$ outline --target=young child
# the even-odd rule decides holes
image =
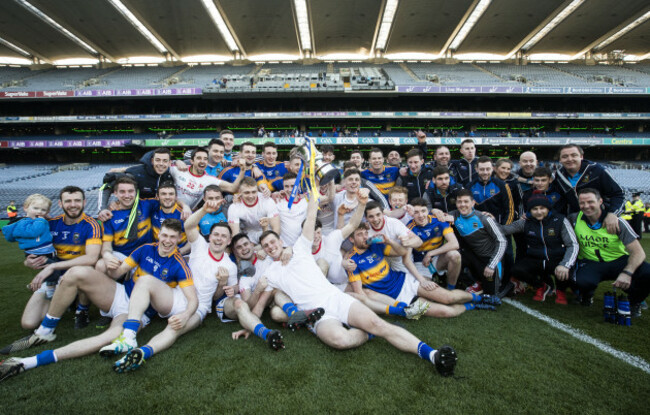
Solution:
[[[8,242],[19,242],[19,248],[23,250],[26,256],[31,255],[39,255],[48,257],[48,263],[56,261],[56,251],[52,243],[52,238],[48,221],[43,217],[49,212],[52,201],[44,195],[38,194],[29,195],[22,206],[27,216],[10,225],[6,226],[1,230]],[[46,280],[47,285],[54,288],[60,274],[56,272]],[[49,292],[53,290],[48,290],[48,297],[50,297]]]

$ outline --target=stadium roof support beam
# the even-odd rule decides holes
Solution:
[[[126,7],[120,0],[107,0],[136,30],[140,32],[145,39],[169,61],[172,55],[176,60],[181,61],[180,56],[165,42],[163,38],[154,31],[149,25],[145,24],[145,20],[135,12]]]
[[[573,59],[577,59],[583,57],[588,52],[597,52],[601,50],[624,35],[645,22],[650,18],[650,11],[646,11],[644,12],[640,12],[608,32],[604,35],[597,39],[575,55],[574,54]]]
[[[236,60],[241,59],[245,53],[231,26],[228,21],[226,16],[219,3],[216,6],[214,0],[201,0],[202,4],[208,13],[215,26],[221,35],[228,48]]]
[[[441,50],[438,56],[448,55],[448,52],[456,52],[471,30],[488,7],[493,0],[475,0],[470,6],[465,14]]]
[[[378,17],[377,27],[376,32],[371,49],[371,55],[375,55],[378,51],[382,54],[385,52],[388,41],[393,25],[395,15],[399,5],[399,0],[385,0],[383,5],[382,12]]]
[[[82,39],[82,35],[73,33],[70,29],[66,28],[44,12],[33,5],[26,0],[15,0],[18,4],[33,14],[38,18],[71,40],[92,55],[98,57],[102,56],[114,62],[116,59],[86,39]]]
[[[584,3],[585,0],[566,0],[561,6],[556,9],[557,13],[551,14],[539,25],[532,31],[505,56],[505,60],[520,52],[524,53],[529,50],[549,33]]]
[[[13,50],[31,60],[35,64],[44,63],[52,65],[52,61],[44,56],[37,53],[32,50],[28,47],[21,44],[21,45],[16,44],[15,41],[10,41],[1,37],[0,38],[0,44],[3,44]]]
[[[297,30],[298,42],[302,56],[307,59],[312,58],[314,52],[312,38],[313,40],[312,32],[312,28],[310,16],[306,0],[292,0],[292,7],[294,12],[296,29]]]

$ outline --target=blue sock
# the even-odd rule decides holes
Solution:
[[[388,306],[386,308],[386,314],[389,315],[406,316],[404,309],[404,307]]]
[[[368,334],[368,340],[370,340],[376,337],[376,336],[370,333],[366,333]]]
[[[126,330],[131,330],[135,332],[137,332],[140,327],[140,320],[130,319],[126,320],[123,324],[123,328]]]
[[[89,310],[89,306],[88,305],[78,304],[76,310],[76,312],[84,311],[88,311]]]
[[[464,304],[464,305],[466,309],[467,310],[471,310],[475,309],[475,304],[471,302],[468,302]]]
[[[447,288],[448,290],[452,290],[456,289],[456,285],[454,284],[447,284]]]
[[[392,305],[395,307],[399,307],[404,308],[408,306],[408,304],[404,302],[397,302],[397,301]]]
[[[60,320],[60,318],[53,317],[48,314],[47,313],[41,324],[41,326],[45,327],[46,328],[52,329],[56,328]]]
[[[254,334],[264,340],[268,339],[267,338],[268,332],[269,334],[271,330],[267,329],[261,322],[260,324],[256,325],[254,329]]]
[[[471,293],[472,297],[472,302],[477,303],[482,301],[482,295],[474,294],[476,293]]]
[[[53,350],[47,350],[42,352],[36,356],[37,360],[37,367],[55,363],[57,360]]]
[[[425,343],[424,342],[420,342],[418,346],[418,354],[422,359],[431,361],[433,364],[433,356],[436,350],[431,347]]]
[[[143,356],[145,360],[148,360],[154,353],[154,352],[151,346],[147,345],[145,345],[140,348],[143,352]]]
[[[289,303],[284,304],[282,307],[283,311],[289,316],[290,316],[297,311],[298,311],[298,309],[295,304],[289,302]]]

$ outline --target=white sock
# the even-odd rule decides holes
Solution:
[[[36,329],[34,333],[40,336],[45,336],[50,334],[54,332],[54,329],[52,328],[48,328],[44,327],[41,325]]]
[[[133,330],[124,328],[126,329],[123,329],[123,336],[129,340],[135,340],[137,332]]]
[[[36,367],[37,367],[37,356],[33,356],[25,358],[20,358],[21,364],[22,362],[25,369],[26,370],[32,369]]]

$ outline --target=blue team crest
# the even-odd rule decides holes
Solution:
[[[137,213],[138,216],[142,216],[142,210],[138,208]]]
[[[167,268],[163,268],[161,271],[161,277],[164,278],[168,275],[168,270]]]
[[[76,231],[73,235],[73,242],[75,243],[79,243],[80,241],[80,234],[77,232]]]
[[[474,229],[478,229],[479,227],[479,226],[478,222],[472,222],[472,225]]]
[[[438,233],[439,231],[439,226],[435,226],[433,229],[433,232]]]
[[[492,196],[496,193],[495,190],[496,189],[490,189],[490,195],[492,195]]]
[[[589,181],[589,175],[585,175],[581,181],[581,182],[586,183]]]
[[[557,235],[555,233],[555,229],[551,228],[549,228],[548,233],[549,236],[553,236]]]

